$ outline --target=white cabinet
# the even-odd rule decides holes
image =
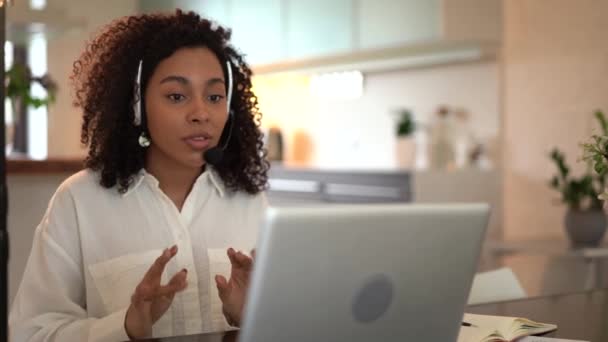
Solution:
[[[139,10],[144,13],[159,12],[173,12],[178,8],[187,11],[195,11],[204,17],[209,18],[223,25],[227,25],[229,20],[229,14],[230,4],[228,1],[220,0],[139,0]]]
[[[358,47],[362,49],[377,48],[401,45],[401,44],[439,39],[441,31],[441,0],[358,0],[357,16],[358,28]]]
[[[231,44],[243,53],[248,64],[263,64],[278,61],[286,56],[283,41],[283,18],[281,10],[282,0],[140,0],[140,11],[145,12],[166,11],[178,8],[195,11],[204,17],[232,30]]]
[[[292,59],[298,59],[333,54],[348,52],[353,48],[353,0],[287,0],[286,5],[286,28],[285,35],[288,57]]]
[[[155,0],[140,0],[139,6],[140,12],[145,12],[168,11],[177,7],[175,2],[171,1]]]
[[[252,65],[272,64],[287,59],[298,60],[399,46],[415,43],[446,40],[473,41],[477,40],[500,41],[502,21],[501,0],[139,0],[142,11],[180,7],[186,10],[194,10],[232,29],[233,33],[232,42],[246,57],[247,62]]]
[[[223,26],[229,27],[230,23],[230,2],[223,0],[200,0],[194,2],[194,8],[191,9],[201,14],[204,17],[212,20]]]
[[[284,48],[282,43],[283,35],[282,31],[283,19],[281,15],[281,0],[241,0],[239,1],[232,1],[232,6],[230,10],[230,26],[233,30],[232,43],[240,51],[246,55],[245,58],[249,64],[263,64],[277,61],[285,57]]]

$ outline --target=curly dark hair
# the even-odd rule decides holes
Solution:
[[[141,89],[146,89],[146,85],[157,65],[182,47],[207,47],[216,54],[227,78],[226,60],[233,64],[233,96],[231,104],[233,132],[221,162],[214,166],[228,190],[256,194],[266,188],[269,165],[265,158],[266,152],[263,147],[263,136],[259,128],[261,118],[256,97],[252,91],[251,70],[242,57],[228,42],[232,32],[193,12],[184,12],[178,9],[175,13],[145,14],[120,18],[109,24],[87,45],[85,50],[74,64],[71,77],[75,90],[74,106],[82,107],[84,113],[80,141],[89,148],[85,164],[87,168],[100,172],[102,187],[109,188],[118,185],[118,191],[124,193],[133,182],[136,174],[144,167],[145,151],[138,143],[138,137],[146,129],[145,123],[139,127],[134,125],[134,84],[140,60],[144,60],[141,79]],[[219,141],[225,140],[226,130]],[[146,115],[143,108],[142,117]]]

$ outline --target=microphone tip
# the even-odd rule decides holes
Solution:
[[[203,158],[207,164],[216,165],[218,164],[222,161],[223,157],[223,152],[220,148],[214,147],[209,149],[203,153]]]

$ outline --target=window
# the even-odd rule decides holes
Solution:
[[[20,118],[19,127],[15,127],[15,112],[10,99],[5,99],[5,119],[7,139],[6,150],[6,154],[23,154],[27,157],[34,159],[45,159],[48,154],[48,131],[47,117],[48,113],[46,105],[36,109],[31,106],[27,108],[19,109],[24,112],[23,118]],[[16,63],[27,64],[33,76],[41,76],[47,73],[47,39],[43,33],[32,33],[27,45],[16,45],[9,41],[5,42],[5,67],[7,71]],[[33,97],[46,97],[47,93],[45,89],[40,85],[35,82],[30,90]]]
[[[310,83],[310,91],[313,96],[321,98],[338,99],[355,99],[361,97],[363,93],[363,74],[359,71],[350,71],[346,72],[339,72],[320,74],[312,76]]]
[[[46,8],[46,0],[30,0],[30,8],[34,10],[42,10]]]
[[[33,159],[45,159],[48,154],[48,119],[48,111],[46,106],[42,106],[36,109],[32,107],[28,108],[27,113],[27,134],[28,156]],[[43,33],[32,35],[28,48],[28,64],[30,67],[33,75],[40,76],[48,72],[47,57],[47,40]],[[45,97],[47,94],[46,90],[39,84],[35,83],[32,86],[31,92],[34,97]]]

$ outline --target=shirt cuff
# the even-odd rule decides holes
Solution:
[[[126,308],[96,320],[91,327],[88,342],[105,342],[128,341],[130,340],[125,329],[125,320],[127,309]]]

